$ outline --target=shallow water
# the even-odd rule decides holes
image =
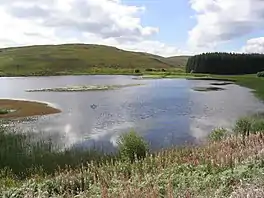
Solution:
[[[177,79],[139,80],[135,80],[130,76],[61,76],[59,77],[38,77],[16,78],[0,78],[0,98],[28,99],[47,102],[62,110],[62,113],[54,115],[42,117],[34,121],[28,122],[18,125],[25,130],[33,131],[37,133],[43,138],[50,138],[55,142],[62,146],[101,147],[111,150],[115,144],[117,138],[121,133],[129,131],[133,129],[142,134],[151,144],[153,149],[203,140],[213,128],[220,127],[224,127],[231,128],[235,120],[239,117],[257,112],[263,110],[264,106],[258,99],[254,97],[250,90],[236,85],[229,85],[221,86],[227,89],[223,91],[201,92],[192,91],[193,87],[209,86],[213,81],[208,81]],[[143,82],[143,86],[128,87],[117,90],[82,92],[65,92],[61,93],[47,92],[24,92],[28,89],[34,89],[58,87],[62,87],[76,85],[91,85],[134,84]],[[94,109],[90,106],[94,104],[98,107]]]

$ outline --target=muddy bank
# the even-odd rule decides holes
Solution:
[[[0,109],[8,111],[6,112],[8,113],[0,114],[0,119],[3,118],[20,118],[33,116],[37,116],[53,114],[59,113],[62,112],[58,109],[52,107],[47,104],[39,102],[29,101],[18,100],[6,99],[0,99]]]

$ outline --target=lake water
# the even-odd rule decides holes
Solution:
[[[239,117],[257,112],[263,110],[264,106],[258,99],[254,97],[250,90],[236,85],[230,85],[222,86],[227,89],[223,91],[201,92],[194,91],[190,88],[198,86],[206,86],[215,81],[208,81],[177,79],[139,80],[135,80],[130,76],[62,76],[58,77],[0,78],[0,98],[27,99],[47,102],[62,110],[60,114],[45,116],[41,117],[34,121],[26,122],[19,125],[25,130],[37,133],[43,138],[50,138],[55,142],[62,146],[103,147],[111,150],[115,144],[117,137],[122,133],[127,132],[133,129],[138,132],[150,142],[153,149],[203,140],[211,130],[217,127],[224,127],[231,128],[233,124]],[[132,84],[142,82],[143,86],[128,87],[117,90],[82,92],[65,92],[61,93],[51,92],[25,92],[26,89],[36,89],[43,88],[62,87],[74,85],[123,84]],[[94,104],[98,106],[94,110],[90,107]]]

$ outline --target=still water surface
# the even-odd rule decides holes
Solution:
[[[153,149],[175,145],[180,145],[187,142],[196,142],[206,137],[211,130],[217,127],[224,127],[231,128],[234,122],[237,118],[263,110],[264,106],[258,99],[254,97],[250,90],[236,85],[231,85],[223,86],[227,89],[223,91],[203,92],[195,92],[190,88],[198,86],[207,86],[214,81],[203,81],[179,79],[135,80],[130,76],[62,76],[58,77],[0,78],[0,98],[28,99],[47,102],[62,110],[62,113],[48,116],[44,116],[32,122],[27,122],[20,125],[25,130],[33,131],[45,138],[50,138],[55,142],[62,146],[103,147],[111,150],[115,144],[117,138],[121,133],[129,131],[133,129],[140,133],[151,143]],[[79,92],[58,93],[52,92],[25,92],[26,89],[33,89],[59,87],[75,85],[122,84],[131,84],[143,82],[144,86],[128,87],[117,90],[105,91]],[[98,106],[94,110],[90,107],[94,104]]]

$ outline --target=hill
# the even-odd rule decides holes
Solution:
[[[175,56],[171,57],[165,58],[165,61],[169,64],[174,65],[176,67],[185,67],[190,56]]]
[[[146,53],[125,51],[114,47],[99,45],[75,44],[66,44],[62,45],[47,45],[35,46],[19,47],[0,49],[0,73],[2,76],[19,75],[43,75],[89,73],[96,73],[101,71],[112,70],[129,71],[136,69],[157,68],[161,69],[162,68],[169,69],[185,63],[181,61],[177,64],[169,59],[168,62],[166,58]]]

